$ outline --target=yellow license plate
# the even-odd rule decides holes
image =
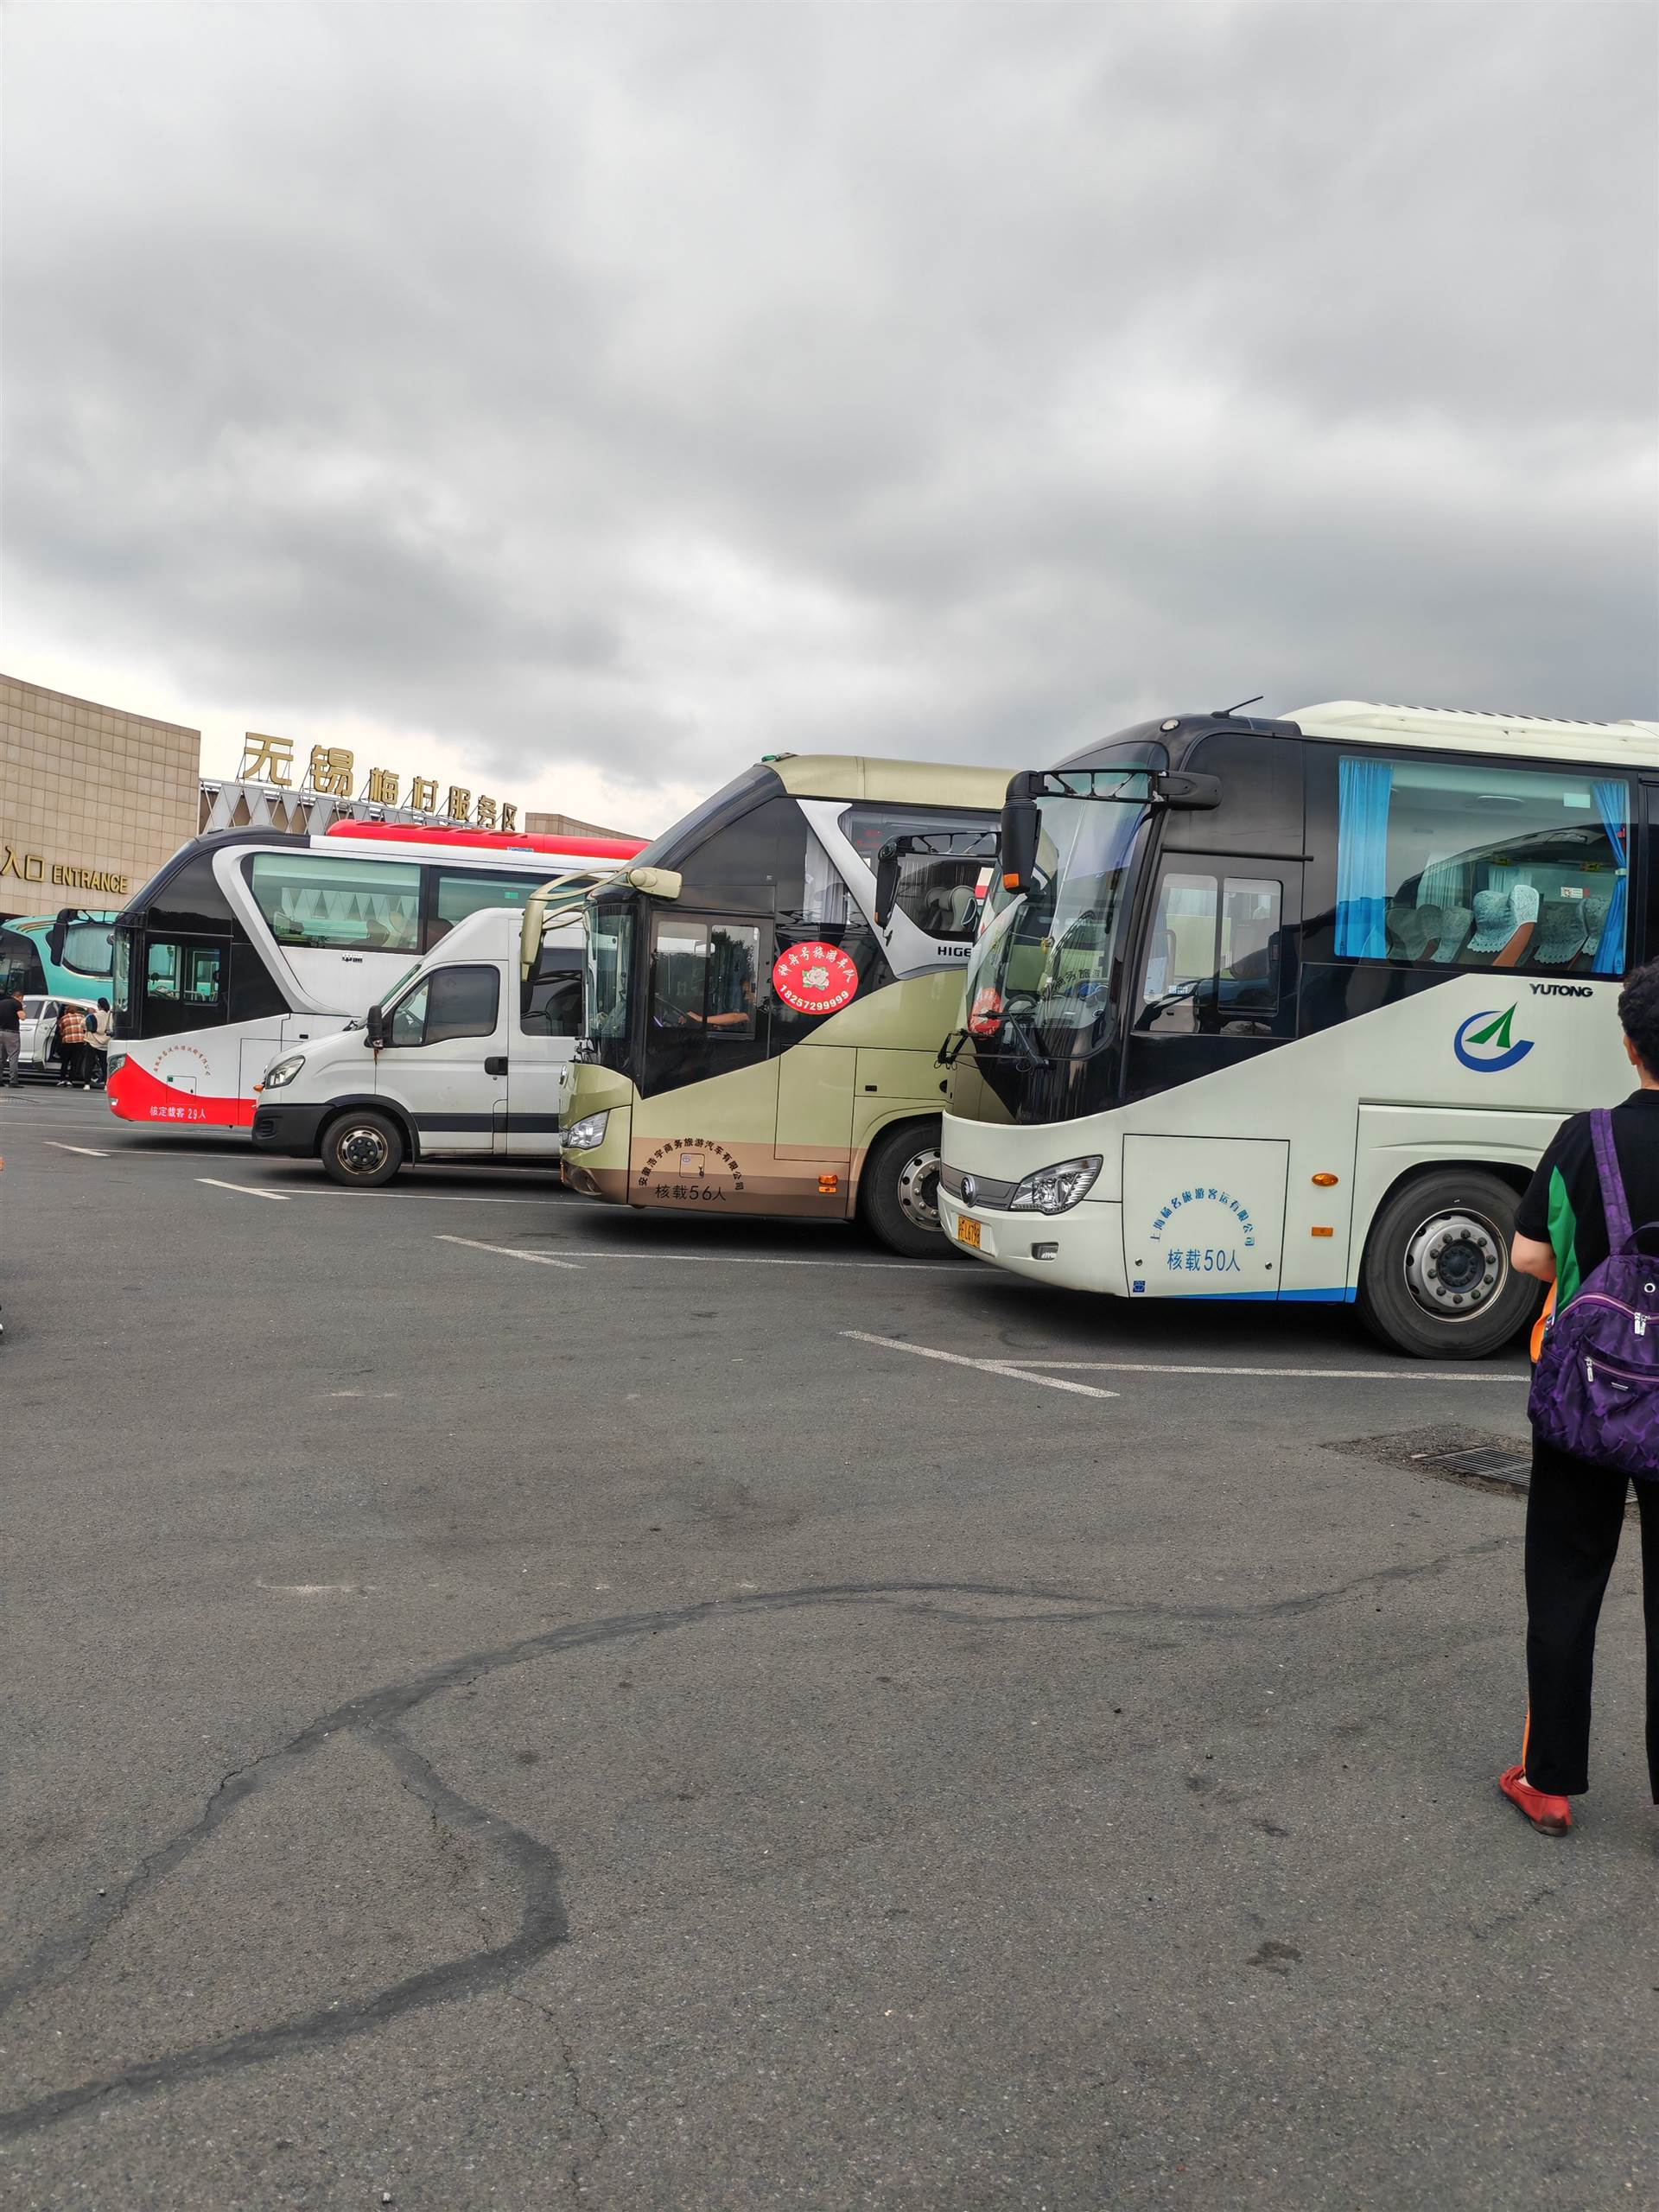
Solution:
[[[981,1225],[977,1221],[963,1216],[957,1218],[957,1240],[965,1245],[976,1249],[981,1247]]]

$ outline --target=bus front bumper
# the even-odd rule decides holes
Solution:
[[[1116,1294],[1125,1294],[1121,1203],[1087,1200],[1058,1216],[967,1208],[941,1189],[938,1200],[941,1228],[956,1249],[1026,1277],[1058,1287]]]
[[[256,1106],[251,1132],[253,1148],[282,1156],[308,1157],[317,1154],[319,1129],[327,1108],[326,1104],[267,1104],[260,1101]]]

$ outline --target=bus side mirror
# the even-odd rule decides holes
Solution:
[[[1154,788],[1156,798],[1173,810],[1212,810],[1219,805],[1222,795],[1218,778],[1200,772],[1162,772],[1154,778]]]
[[[378,1052],[385,1046],[386,1034],[386,1020],[384,1007],[378,1002],[369,1007],[365,1019],[366,1041],[371,1047]]]
[[[1035,868],[1040,816],[1033,800],[1023,798],[1007,800],[1001,811],[999,831],[999,869],[1005,889],[1024,893],[1028,887]]]
[[[888,925],[897,892],[899,872],[899,854],[897,841],[891,841],[882,846],[877,856],[874,908],[874,919],[877,929],[885,930]]]
[[[668,900],[677,900],[681,894],[683,878],[680,871],[643,866],[628,869],[626,879],[631,887],[648,896]]]
[[[54,964],[62,963],[68,930],[73,922],[79,910],[67,908],[58,911],[48,931],[46,938],[47,949]]]

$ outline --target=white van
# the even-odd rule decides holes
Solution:
[[[519,910],[486,908],[464,919],[365,1018],[270,1064],[257,1090],[251,1141],[263,1153],[321,1158],[332,1179],[356,1189],[385,1184],[411,1159],[504,1162],[557,1160],[560,1113],[574,1045],[581,1032],[583,939],[579,914],[569,903],[549,912],[550,885]]]

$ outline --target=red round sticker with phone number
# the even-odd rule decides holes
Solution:
[[[839,1010],[852,1001],[859,987],[859,973],[854,960],[839,948],[817,940],[791,946],[778,957],[772,970],[772,985],[779,997],[792,1009],[809,1014],[826,1014]]]

